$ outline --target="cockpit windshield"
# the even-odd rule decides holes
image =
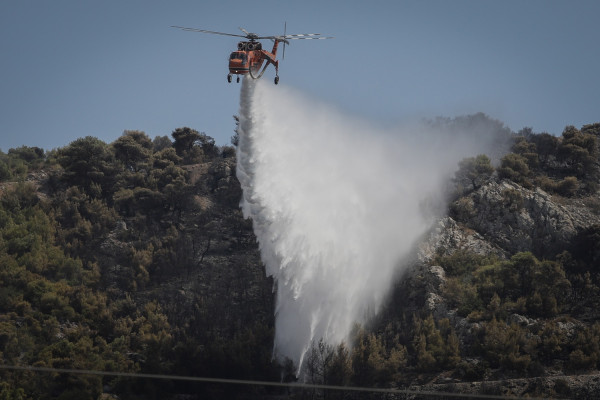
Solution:
[[[242,60],[243,64],[244,63],[247,61],[247,57],[245,53],[243,52],[233,52],[232,54],[231,52],[230,59],[232,60],[237,59]]]

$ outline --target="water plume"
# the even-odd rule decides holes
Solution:
[[[448,135],[427,132],[422,127],[382,129],[371,123],[346,115],[333,107],[310,98],[289,87],[268,85],[260,81],[244,79],[240,99],[238,158],[237,174],[243,189],[242,209],[245,217],[251,217],[267,274],[274,277],[276,288],[276,321],[274,350],[276,355],[290,357],[300,369],[312,341],[322,340],[333,345],[347,340],[354,323],[364,323],[380,309],[394,279],[403,267],[401,261],[408,255],[416,241],[433,222],[423,206],[441,200],[442,184],[454,170],[458,161],[475,150],[468,140],[456,140]]]

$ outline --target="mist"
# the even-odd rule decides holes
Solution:
[[[352,116],[288,87],[244,78],[240,98],[238,160],[237,174],[243,189],[242,209],[245,217],[252,219],[266,273],[274,278],[276,295],[275,356],[291,358],[300,371],[311,344],[321,339],[334,346],[348,339],[354,324],[366,324],[381,308],[394,281],[405,269],[415,243],[429,228],[443,210],[445,187],[463,157],[489,152],[493,137],[481,130],[465,134],[460,129],[452,131],[435,124],[413,124],[389,128]]]

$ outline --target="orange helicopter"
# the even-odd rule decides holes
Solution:
[[[283,42],[283,60],[285,56],[285,45],[290,44],[288,40],[309,39],[330,39],[334,37],[325,37],[318,33],[298,34],[286,34],[286,25],[284,25],[284,34],[281,36],[260,36],[254,33],[251,33],[242,28],[239,28],[245,35],[219,32],[178,26],[171,26],[185,31],[205,33],[238,37],[248,39],[248,41],[240,41],[238,44],[238,49],[230,54],[229,61],[229,73],[227,77],[228,82],[232,82],[232,75],[236,73],[238,84],[240,80],[240,75],[248,75],[254,79],[259,79],[264,73],[267,67],[271,64],[275,67],[276,75],[274,79],[275,84],[279,83],[278,68],[279,61],[276,57],[279,42]],[[262,49],[261,39],[271,39],[274,43],[271,53]]]

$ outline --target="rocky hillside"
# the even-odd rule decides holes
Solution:
[[[392,304],[402,309],[401,314],[406,320],[407,314],[431,316],[434,322],[448,321],[457,337],[462,360],[451,370],[438,367],[438,374],[422,374],[412,378],[412,389],[498,395],[554,397],[595,398],[600,395],[600,374],[598,370],[599,311],[598,270],[575,267],[569,250],[575,250],[583,232],[596,231],[600,225],[600,212],[587,204],[595,204],[596,196],[569,198],[551,195],[538,188],[527,189],[507,180],[492,180],[476,190],[456,200],[451,206],[453,216],[442,217],[419,246],[418,260],[397,286]],[[519,199],[518,207],[512,207],[508,196]],[[527,294],[538,289],[539,301]],[[599,243],[595,237],[596,253]],[[492,279],[482,278],[487,273]],[[556,274],[550,281],[549,274]]]
[[[129,131],[110,145],[87,136],[53,152],[24,147],[0,154],[0,356],[2,365],[82,369],[276,381],[293,379],[294,365],[272,359],[274,306],[273,281],[266,279],[250,221],[244,220],[238,206],[241,193],[235,174],[235,148],[217,148],[212,139],[189,128],[180,128],[169,137],[148,138],[143,132]],[[513,135],[511,151],[493,164],[487,155],[475,155],[459,163],[446,209],[417,247],[411,269],[396,282],[386,306],[369,326],[357,327],[351,342],[334,347],[317,342],[308,354],[303,380],[318,384],[387,387],[480,394],[596,398],[600,392],[598,373],[600,363],[600,214],[598,144],[600,123],[577,128],[567,127],[561,137],[525,130]],[[0,397],[9,399],[206,398],[352,398],[351,393],[291,390],[118,377],[107,377],[1,369]]]
[[[600,125],[596,124],[581,131],[567,127],[562,138],[554,138],[554,152],[539,153],[540,135],[532,134],[516,137],[512,151],[494,168],[481,156],[463,161],[456,175],[456,191],[449,205],[449,215],[441,217],[419,245],[417,261],[397,286],[390,304],[375,331],[384,336],[389,326],[410,326],[403,341],[412,347],[415,366],[403,382],[411,387],[426,390],[498,395],[583,398],[597,398],[600,394],[600,312],[600,198],[597,191],[599,165],[596,139]],[[564,148],[569,140],[587,144],[585,154],[580,148],[577,162],[569,159]],[[567,191],[559,188],[566,180],[576,184]],[[458,345],[448,346],[455,339]],[[455,355],[455,362],[446,360]],[[466,176],[468,184],[462,186]]]

